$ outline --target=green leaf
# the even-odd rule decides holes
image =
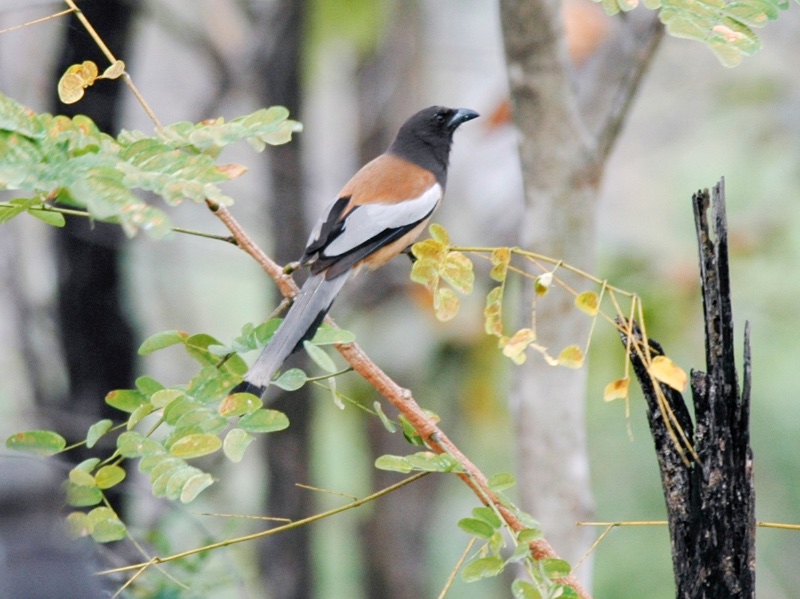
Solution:
[[[213,484],[214,480],[210,474],[204,473],[199,473],[190,478],[183,487],[180,497],[180,501],[183,503],[188,503],[194,500],[204,489]]]
[[[321,348],[304,340],[303,345],[310,358],[323,370],[329,373],[336,373],[338,370],[335,364],[328,354]]]
[[[117,447],[121,455],[128,458],[144,457],[150,455],[163,454],[165,450],[162,444],[155,440],[144,436],[136,431],[129,431],[121,434],[117,440]]]
[[[108,393],[105,398],[105,402],[110,406],[124,412],[131,413],[141,406],[148,403],[148,398],[140,392],[136,390],[126,389],[115,390]]]
[[[99,465],[101,460],[98,458],[88,458],[75,466],[74,468],[85,472],[90,473]]]
[[[285,414],[276,410],[266,409],[259,409],[240,418],[238,425],[241,429],[251,433],[266,433],[275,432],[286,429],[289,425],[289,419]]]
[[[25,204],[16,204],[12,199],[12,206],[8,207],[0,207],[0,224],[9,221],[13,218],[25,212]],[[6,188],[3,184],[2,188]]]
[[[453,457],[448,454],[436,454],[432,452],[420,452],[407,456],[407,459],[415,470],[435,472],[447,472],[460,471],[460,465]]]
[[[99,469],[95,475],[95,484],[101,489],[108,489],[118,484],[124,480],[126,476],[126,471],[118,465],[108,465]]]
[[[163,418],[167,424],[174,426],[182,416],[203,406],[202,404],[184,395],[168,403],[164,410]]]
[[[184,459],[188,459],[195,458],[214,453],[222,447],[222,443],[218,436],[205,433],[191,434],[181,438],[176,441],[170,446],[169,450],[172,455]]]
[[[494,533],[495,529],[491,526],[482,520],[471,518],[464,518],[458,521],[458,526],[465,532],[473,536],[484,539],[489,539]]]
[[[238,463],[242,460],[245,451],[255,438],[247,432],[238,428],[233,428],[226,435],[223,444],[223,451],[225,455],[231,462]]]
[[[131,414],[129,418],[126,426],[127,430],[131,430],[145,417],[151,413],[156,409],[152,404],[148,402],[137,407]]]
[[[503,571],[505,563],[504,560],[497,556],[490,556],[481,558],[475,560],[466,565],[462,571],[462,577],[465,582],[474,582],[485,578],[497,576]]]
[[[103,419],[91,425],[87,432],[86,443],[87,448],[91,448],[95,446],[98,440],[106,434],[113,426],[113,421],[109,419]]]
[[[558,579],[567,577],[571,572],[571,567],[569,563],[563,560],[554,558],[545,558],[540,561],[540,564],[546,576],[551,579]]]
[[[314,345],[349,344],[355,341],[355,334],[350,331],[333,327],[325,323],[317,329],[317,330],[310,343]]]
[[[90,533],[97,542],[102,543],[120,540],[126,537],[126,530],[124,525],[113,510],[107,507],[97,507],[90,511],[87,515]]]
[[[292,368],[282,373],[277,379],[272,381],[272,384],[285,391],[294,391],[302,387],[307,382],[308,378],[304,371],[298,368]]]
[[[177,469],[162,479],[159,479],[155,485],[163,488],[159,488],[159,492],[169,500],[174,501],[179,499],[185,485],[192,477],[203,473],[198,469],[187,465]]]
[[[68,533],[72,536],[78,538],[88,536],[90,533],[90,526],[87,515],[86,513],[79,511],[72,511],[66,518],[66,522]]]
[[[174,345],[184,343],[188,336],[187,332],[176,330],[170,330],[157,333],[146,339],[140,346],[138,350],[138,355],[147,355],[164,348]]]
[[[384,455],[378,457],[375,462],[375,466],[377,469],[402,473],[409,473],[414,469],[405,457],[392,455]]]
[[[403,414],[399,414],[398,419],[401,425],[404,437],[410,444],[417,446],[425,446],[425,443],[414,427]]]
[[[499,528],[502,524],[501,519],[493,509],[487,506],[481,506],[473,509],[472,512],[474,517],[486,523],[494,529]]]
[[[392,433],[396,432],[397,428],[394,422],[392,422],[389,418],[384,412],[381,403],[376,400],[373,404],[373,408],[375,411],[381,422],[388,432]]]
[[[61,213],[53,210],[45,209],[32,209],[28,211],[32,216],[49,225],[60,228],[65,226],[66,221],[64,215]]]
[[[95,481],[95,477],[87,471],[76,468],[72,468],[69,473],[69,481],[73,484],[78,486],[93,487],[97,486]]]
[[[191,396],[196,400],[207,403],[218,401],[226,396],[231,389],[240,381],[240,378],[222,369],[218,369],[213,365],[207,365],[202,368],[189,383],[186,389],[187,395]]]
[[[85,507],[100,504],[103,498],[102,491],[98,488],[94,486],[82,486],[69,482],[66,484],[66,498],[68,505],[75,507]]]
[[[526,544],[542,539],[543,535],[542,531],[537,528],[525,528],[517,533],[517,542]]]
[[[498,474],[491,476],[488,481],[488,485],[491,490],[495,492],[503,491],[514,486],[516,483],[515,477],[509,473],[498,473]]]
[[[105,543],[124,539],[127,535],[127,531],[124,524],[117,518],[97,522],[92,530],[91,535],[94,540],[99,543]]]
[[[262,400],[258,397],[250,393],[236,393],[227,396],[221,403],[218,410],[221,415],[225,417],[230,417],[241,416],[259,409],[263,404]]]
[[[61,452],[66,446],[66,440],[60,435],[54,432],[45,430],[36,430],[32,431],[22,432],[9,436],[6,440],[6,447],[9,449],[41,456],[50,456]]]
[[[542,596],[532,583],[521,579],[515,579],[511,587],[514,599],[542,599]]]
[[[136,387],[140,392],[149,397],[155,394],[155,393],[164,389],[163,385],[151,377],[147,376],[141,376],[136,379],[135,384]]]
[[[180,398],[188,399],[184,391],[177,389],[162,389],[152,394],[150,401],[153,406],[157,409],[164,408],[171,404],[174,401]]]

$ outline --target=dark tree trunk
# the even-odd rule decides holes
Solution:
[[[69,218],[64,229],[55,236],[55,251],[57,255],[58,292],[57,304],[62,349],[66,364],[69,383],[67,406],[73,417],[64,423],[71,439],[84,439],[88,425],[101,418],[118,418],[119,413],[105,404],[104,397],[109,390],[132,386],[134,375],[135,336],[123,310],[120,251],[123,236],[118,226],[91,222],[87,219]],[[70,116],[84,114],[92,118],[101,130],[113,135],[118,130],[122,80],[98,81],[77,104],[64,105],[54,96],[52,102],[54,112]],[[134,15],[134,4],[124,0],[82,2],[81,9],[115,55],[125,57]],[[94,61],[102,72],[108,61],[77,19],[71,14],[66,29],[51,90],[56,90],[56,83],[68,66],[88,60]],[[73,457],[79,462],[89,456],[78,451]],[[40,405],[46,406],[51,398],[38,397]]]
[[[313,495],[307,491],[296,487],[295,482],[309,482],[310,430],[313,401],[310,385],[298,391],[279,395],[273,407],[286,413],[291,423],[290,427],[268,446],[268,513],[298,520],[313,513]],[[307,3],[301,0],[280,0],[274,8],[269,25],[269,32],[259,50],[256,60],[257,75],[262,86],[261,94],[266,105],[285,105],[295,118],[302,119],[301,54]],[[298,136],[289,144],[268,148],[267,155],[272,188],[265,198],[263,211],[273,244],[273,255],[280,264],[298,260],[303,251],[308,229],[305,213],[303,164],[301,152],[302,136]],[[306,599],[313,596],[313,586],[309,527],[302,527],[267,539],[258,558],[273,599]]]
[[[730,290],[724,185],[721,180],[710,195],[707,189],[692,196],[700,254],[700,266],[705,324],[706,372],[694,371],[690,374],[696,421],[694,426],[681,394],[665,385],[660,385],[674,416],[666,423],[651,377],[642,361],[632,351],[631,360],[647,401],[649,423],[655,442],[667,508],[678,599],[755,598],[755,496],[753,476],[753,458],[749,437],[751,367],[748,323],[744,324],[744,383],[740,392],[734,358],[733,320]],[[660,345],[650,340],[652,356],[664,354]],[[713,233],[706,216],[710,202],[712,210]]]

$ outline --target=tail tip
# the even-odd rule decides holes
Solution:
[[[247,381],[248,380],[244,380],[231,390],[229,394],[240,393],[250,393],[259,397],[262,397],[266,391],[266,388]]]

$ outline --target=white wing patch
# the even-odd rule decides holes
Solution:
[[[324,256],[335,256],[343,254],[359,246],[388,229],[396,229],[416,223],[427,217],[436,207],[442,196],[442,189],[438,182],[417,198],[398,203],[386,204],[364,204],[357,207],[345,217],[343,230],[341,234],[323,249]]]

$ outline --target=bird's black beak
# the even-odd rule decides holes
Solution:
[[[455,113],[448,123],[448,129],[454,130],[463,123],[478,117],[478,113],[470,109],[460,108],[456,109]]]

